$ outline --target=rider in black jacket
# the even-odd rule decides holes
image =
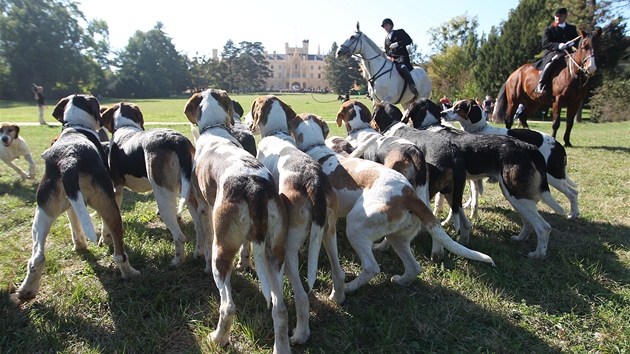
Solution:
[[[566,55],[565,50],[570,50],[573,46],[577,46],[580,40],[574,40],[579,36],[576,27],[567,23],[568,12],[566,8],[558,8],[555,13],[555,21],[553,25],[547,27],[544,31],[542,38],[542,45],[545,50],[544,56],[542,60],[543,67],[542,72],[539,78],[538,86],[535,90],[536,93],[547,94],[551,91],[550,78],[552,73],[564,59]]]
[[[409,35],[402,29],[393,30],[393,21],[388,18],[383,20],[381,27],[383,27],[387,33],[384,46],[386,55],[393,59],[397,69],[401,74],[407,83],[414,96],[418,97],[418,92],[410,72],[413,68],[410,62],[409,54],[407,50],[406,46],[413,43]]]

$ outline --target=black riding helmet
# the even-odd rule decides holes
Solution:
[[[385,18],[382,23],[381,27],[384,27],[385,24],[388,24],[393,27],[394,25],[391,19],[387,18]]]

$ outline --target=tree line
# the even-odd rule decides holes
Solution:
[[[136,31],[121,51],[110,50],[107,22],[97,19],[86,19],[74,0],[0,0],[0,99],[29,99],[31,83],[43,84],[49,97],[60,97],[77,91],[112,97],[142,98],[171,96],[208,87],[219,87],[231,92],[254,92],[264,90],[264,82],[270,75],[262,42],[241,42],[237,44],[229,39],[220,54],[221,60],[203,55],[188,56],[178,52],[160,22],[147,32]],[[491,29],[490,33],[477,33],[477,17],[457,16],[442,25],[429,30],[431,53],[420,53],[415,46],[411,46],[412,61],[428,71],[434,86],[434,97],[445,94],[450,97],[471,98],[490,94],[494,96],[512,71],[525,63],[534,61],[542,56],[541,35],[544,28],[553,22],[553,12],[556,7],[567,6],[571,14],[569,21],[589,31],[598,25],[605,30],[598,62],[601,74],[590,84],[594,87],[601,86],[604,80],[617,80],[628,73],[619,71],[617,64],[630,47],[624,20],[619,14],[624,7],[630,6],[630,0],[617,1],[607,0],[521,0],[505,22]],[[366,82],[362,77],[357,59],[336,59],[337,44],[333,43],[325,60],[324,75],[334,93],[345,94],[357,83],[365,91]]]

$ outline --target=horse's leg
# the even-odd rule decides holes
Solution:
[[[566,126],[564,136],[563,138],[565,147],[571,147],[572,145],[570,142],[570,136],[576,114],[580,106],[580,102],[579,102],[568,105],[566,111]]]
[[[527,120],[539,107],[541,105],[533,102],[530,102],[530,103],[526,105],[524,110],[520,117],[520,120],[523,126],[523,128],[530,129],[527,123]]]
[[[555,140],[557,131],[559,129],[560,123],[560,113],[561,109],[558,102],[558,97],[556,97],[556,99],[553,104],[552,107],[552,117],[553,121],[552,126],[552,136]]]

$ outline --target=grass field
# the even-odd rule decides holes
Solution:
[[[526,254],[535,248],[535,235],[522,244],[509,239],[520,230],[520,219],[501,195],[496,185],[487,184],[480,205],[480,215],[473,223],[470,247],[494,257],[495,267],[449,255],[443,263],[430,261],[430,237],[420,233],[411,246],[424,271],[410,286],[402,288],[389,282],[390,277],[403,271],[402,263],[394,253],[375,254],[383,272],[338,306],[327,299],[331,287],[330,268],[324,251],[320,257],[320,270],[311,299],[311,338],[306,345],[291,348],[298,353],[442,353],[467,352],[518,353],[581,352],[625,353],[630,350],[630,122],[594,124],[587,121],[575,125],[571,140],[575,147],[567,149],[570,177],[579,185],[581,218],[570,222],[539,203],[542,216],[553,226],[546,259],[529,261]],[[37,181],[23,181],[2,162],[0,167],[0,272],[3,289],[0,298],[0,353],[62,352],[67,353],[268,353],[274,343],[271,316],[253,273],[235,271],[232,280],[237,311],[228,347],[219,348],[205,340],[217,324],[219,295],[211,275],[203,273],[204,263],[189,256],[177,270],[169,266],[174,250],[170,234],[158,217],[152,195],[126,192],[122,208],[126,245],[131,265],[143,273],[137,278],[123,281],[107,247],[90,246],[86,253],[73,253],[67,217],[62,216],[54,225],[46,243],[46,267],[37,299],[15,307],[8,299],[8,283],[19,285],[26,275],[26,264],[31,254],[31,230]],[[165,125],[192,137],[182,111],[187,97],[159,100],[136,100],[147,122],[173,122]],[[335,95],[281,95],[297,112],[311,112],[333,121],[339,105]],[[40,156],[60,127],[22,126],[21,133],[34,153],[40,178],[44,167]],[[0,121],[37,122],[36,107],[30,103],[0,102]],[[344,235],[345,223],[340,218],[338,227],[340,256],[349,281],[359,273],[359,261]],[[194,232],[188,212],[184,212],[183,231],[188,235],[187,256],[193,255]],[[292,326],[295,321],[293,296],[286,280],[284,293]],[[234,96],[247,110],[255,96]],[[551,133],[549,123],[532,123],[532,128]],[[330,122],[331,135],[345,136],[345,132]],[[568,210],[568,200],[552,189],[557,200]],[[53,103],[49,102],[46,119],[50,122]],[[102,100],[106,106],[118,100]]]

